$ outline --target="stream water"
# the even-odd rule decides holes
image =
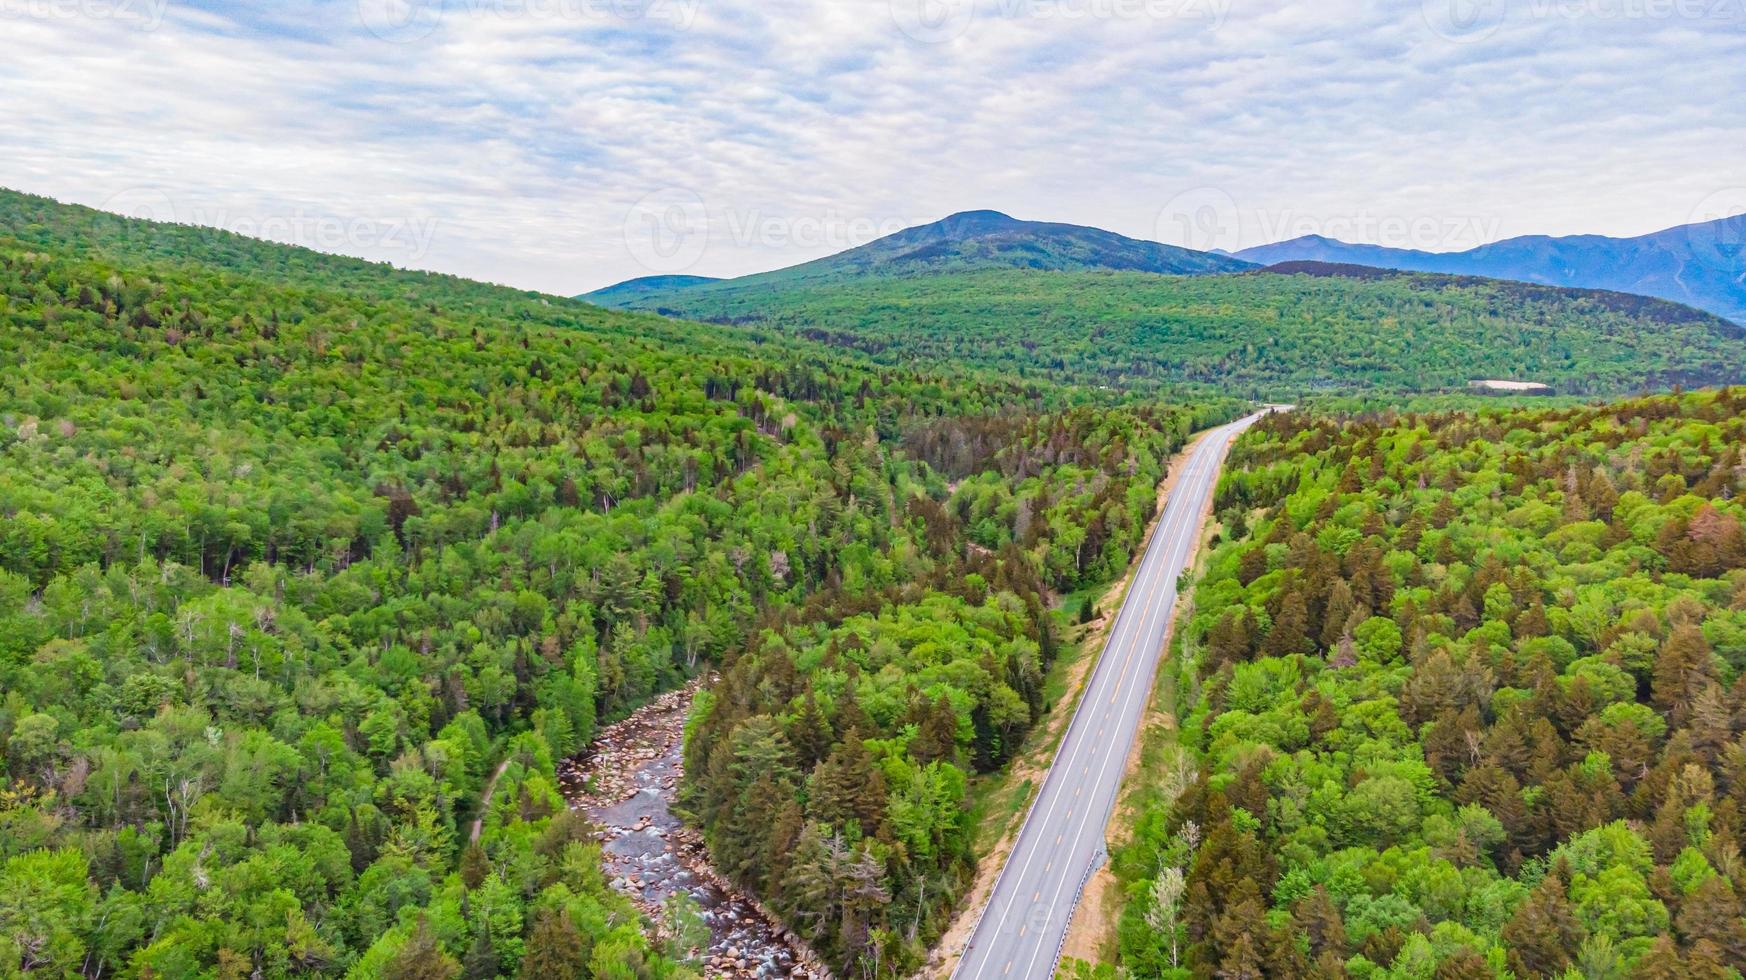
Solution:
[[[706,850],[699,836],[672,814],[671,806],[682,771],[682,728],[695,688],[686,688],[656,700],[627,719],[603,730],[586,752],[559,767],[565,793],[572,806],[600,826],[604,866],[613,886],[626,894],[642,910],[659,922],[664,904],[676,892],[686,891],[696,903],[709,932],[708,947],[700,952],[706,976],[767,980],[829,976],[818,968],[805,966],[800,952],[777,925],[710,868]]]

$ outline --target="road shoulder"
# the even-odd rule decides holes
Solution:
[[[1127,842],[1141,796],[1160,791],[1168,768],[1181,763],[1181,750],[1176,741],[1175,682],[1181,665],[1169,652],[1175,643],[1177,626],[1193,615],[1193,589],[1184,590],[1178,597],[1166,639],[1166,654],[1160,660],[1139,732],[1125,764],[1121,788],[1105,832],[1106,849],[1112,853]],[[1106,860],[1088,880],[1062,948],[1062,963],[1075,959],[1095,964],[1116,962],[1118,944],[1117,929],[1123,902],[1122,887]],[[1186,564],[1197,581],[1211,550],[1210,541],[1220,529],[1212,519],[1216,494],[1212,494],[1200,516],[1200,530]]]
[[[945,979],[955,967],[987,901],[1053,761],[1057,749],[1075,713],[1088,678],[1102,654],[1111,627],[1163,517],[1166,502],[1194,451],[1216,430],[1210,429],[1197,433],[1170,461],[1166,479],[1160,483],[1155,513],[1145,536],[1138,544],[1125,574],[1102,592],[1097,605],[1099,616],[1084,629],[1069,653],[1064,650],[1051,670],[1050,683],[1061,683],[1064,690],[1013,760],[1002,771],[975,778],[970,791],[979,814],[974,836],[978,856],[976,874],[966,900],[960,903],[951,925],[936,944],[920,976]],[[1081,909],[1092,903],[1089,883],[1086,900],[1081,902]]]

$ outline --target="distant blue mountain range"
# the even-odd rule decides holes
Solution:
[[[1594,235],[1560,237],[1528,236],[1505,240],[1461,252],[1440,253],[1349,243],[1314,235],[1237,251],[1235,257],[1263,265],[1307,261],[1517,280],[1556,286],[1604,289],[1652,296],[1680,302],[1746,324],[1746,213],[1727,218],[1676,227],[1636,238],[1616,238]]]

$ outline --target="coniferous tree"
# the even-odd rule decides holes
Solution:
[[[1572,963],[1581,943],[1581,927],[1568,905],[1563,877],[1549,873],[1522,903],[1499,933],[1508,950],[1511,969],[1523,977],[1555,977]]]
[[[460,965],[443,949],[424,918],[420,917],[411,935],[383,969],[384,980],[454,980],[460,973]]]
[[[567,910],[546,908],[537,913],[527,937],[526,946],[520,968],[520,976],[525,980],[540,978],[580,978],[587,975],[588,951],[583,938],[572,922]]]

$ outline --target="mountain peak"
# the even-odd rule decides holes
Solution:
[[[767,275],[786,279],[878,275],[908,275],[981,269],[1016,268],[1049,271],[1104,269],[1187,275],[1236,271],[1250,267],[1241,260],[1128,237],[1098,228],[1061,223],[1021,220],[999,211],[983,209],[957,212],[936,221],[903,230],[839,254]]]
[[[1007,214],[996,210],[979,209],[956,212],[936,221],[916,226],[900,231],[897,235],[929,240],[947,239],[954,240],[1011,231],[1032,223],[1018,220]]]
[[[1024,223],[1001,211],[989,209],[975,209],[953,213],[935,224],[948,224],[971,225],[981,224],[998,225],[1018,225]]]

